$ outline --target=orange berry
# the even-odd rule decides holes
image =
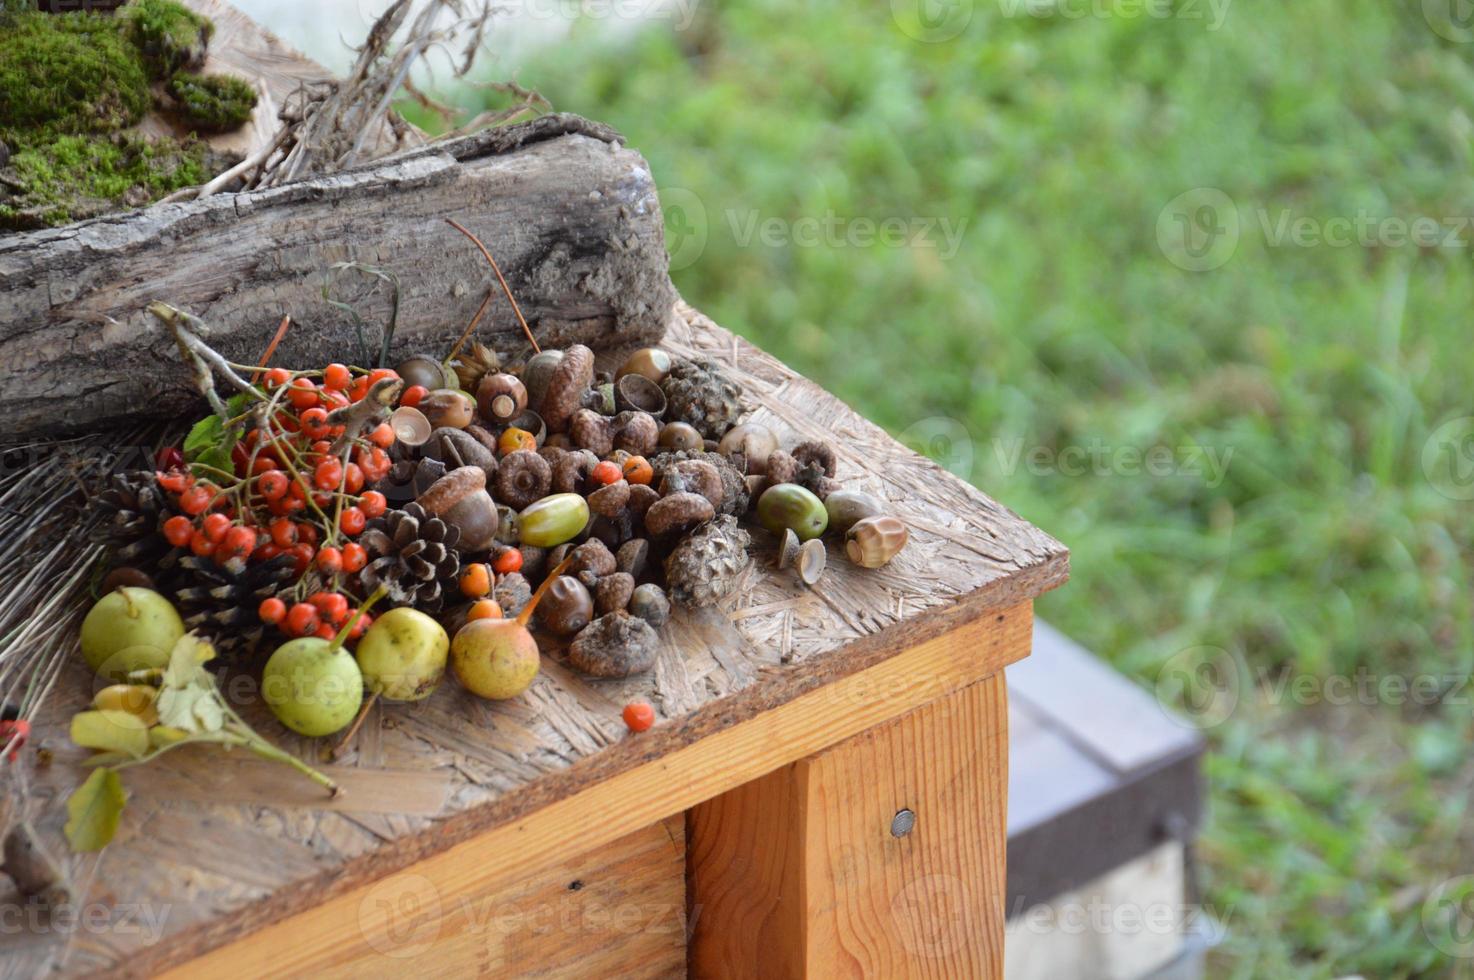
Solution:
[[[482,619],[500,619],[505,617],[498,602],[488,598],[481,598],[472,604],[467,614],[467,622]]]
[[[258,615],[263,622],[270,624],[280,623],[286,615],[286,605],[280,598],[270,597],[261,602],[258,608]]]
[[[397,439],[393,428],[388,422],[378,424],[368,435],[368,439],[377,446],[383,449],[389,449]]]
[[[502,575],[519,572],[523,565],[524,557],[521,551],[515,548],[509,548],[495,559],[492,566],[495,572]]]
[[[342,553],[338,548],[329,546],[321,549],[317,554],[316,560],[318,568],[324,573],[328,575],[336,574],[342,570]]]
[[[300,410],[310,408],[318,404],[319,400],[319,394],[315,385],[307,378],[300,377],[293,380],[287,396],[292,406]]]
[[[486,596],[491,592],[493,585],[493,577],[491,567],[485,563],[478,562],[467,565],[460,574],[459,583],[461,592],[468,598],[478,598]]]
[[[342,511],[339,518],[339,527],[346,535],[355,536],[361,533],[366,527],[367,519],[363,511],[356,506],[349,506]]]
[[[630,730],[637,733],[647,731],[655,724],[655,713],[653,707],[646,702],[640,701],[628,703],[622,711],[623,719]]]
[[[353,542],[349,542],[342,547],[342,563],[343,571],[351,574],[359,571],[367,564],[367,554],[363,546]]]
[[[331,363],[324,369],[323,384],[325,388],[335,391],[347,388],[353,381],[349,370],[346,366],[339,363]]]
[[[510,427],[503,432],[498,441],[498,450],[503,456],[519,450],[537,451],[536,439],[531,432],[515,427]]]
[[[401,405],[407,407],[414,407],[418,405],[422,399],[428,395],[428,389],[420,385],[414,385],[409,387],[401,394],[400,401]]]
[[[644,456],[633,456],[625,461],[622,471],[624,479],[631,484],[647,485],[651,483],[654,475],[652,466]]]
[[[611,461],[603,461],[594,466],[590,473],[590,480],[601,485],[609,485],[619,481],[623,476],[620,467]]]
[[[188,545],[194,533],[194,529],[188,517],[181,515],[176,515],[165,521],[163,528],[164,535],[171,545],[182,548]]]
[[[370,490],[363,493],[359,498],[358,506],[365,516],[371,519],[382,515],[387,510],[387,500],[383,494],[377,491]]]

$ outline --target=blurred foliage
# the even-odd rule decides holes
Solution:
[[[1430,27],[1419,0],[1308,0],[1233,4],[1216,30],[1208,3],[1178,4],[1178,18],[1059,15],[1113,5],[1062,4],[1051,17],[1021,13],[1044,5],[963,3],[967,27],[952,40],[919,42],[890,13],[906,5],[734,0],[700,5],[686,30],[662,22],[618,40],[596,20],[522,67],[518,77],[563,108],[612,122],[648,157],[665,201],[677,284],[691,301],[821,383],[894,432],[941,453],[979,486],[1072,546],[1074,580],[1037,610],[1150,688],[1175,653],[1200,644],[1223,648],[1250,682],[1228,721],[1210,729],[1212,806],[1204,838],[1209,906],[1231,930],[1213,972],[1230,976],[1435,975],[1451,962],[1424,933],[1421,908],[1445,878],[1474,871],[1469,740],[1474,506],[1424,476],[1423,451],[1444,422],[1474,414],[1468,315],[1474,295],[1470,99],[1474,94],[1474,44],[1451,43]],[[1158,241],[1159,216],[1178,194],[1204,186],[1226,192],[1242,220],[1238,249],[1223,267],[1195,274],[1177,267]],[[1421,249],[1395,241],[1302,247],[1276,235],[1284,219],[1409,219],[1434,217],[1458,242]],[[1284,671],[1298,677],[1437,678],[1451,704],[1327,703],[1279,685]],[[892,218],[933,230],[908,244],[863,242],[862,227]],[[1130,460],[1159,446],[1172,472],[1145,476]],[[954,255],[937,226],[962,230]],[[1228,468],[1216,475],[1200,459],[1207,452]],[[819,221],[819,243],[798,243]]]

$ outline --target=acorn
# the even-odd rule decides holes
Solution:
[[[791,528],[784,528],[777,558],[777,568],[781,569],[796,566],[801,552],[802,544],[797,535]]]
[[[641,538],[634,538],[621,545],[616,554],[616,566],[618,571],[629,574],[636,579],[642,577],[646,569],[650,555],[650,545],[648,540]]]
[[[802,466],[817,466],[826,477],[835,477],[837,469],[837,460],[835,452],[830,444],[820,441],[807,441],[794,448],[791,453],[795,460]]]
[[[898,518],[882,515],[863,518],[852,526],[846,533],[846,554],[855,564],[868,568],[879,568],[887,563],[904,548],[908,540],[908,531]]]
[[[541,410],[541,406],[554,371],[564,358],[563,350],[546,350],[537,353],[528,359],[521,372],[521,377],[528,394],[528,403],[536,410]]]
[[[659,488],[662,495],[686,491],[698,493],[707,498],[715,509],[721,509],[725,500],[725,489],[720,473],[714,465],[703,460],[693,459],[679,461],[664,469]]]
[[[465,553],[485,550],[494,542],[499,520],[497,507],[485,489],[486,474],[480,467],[464,466],[450,471],[418,497],[417,501],[430,516],[439,518],[447,524],[460,529],[456,548]]]
[[[628,602],[628,612],[644,620],[656,629],[665,625],[670,615],[670,602],[664,591],[658,585],[646,583],[635,588]]]
[[[540,405],[535,405],[551,433],[566,431],[573,414],[580,409],[585,394],[593,383],[594,357],[592,351],[584,345],[576,344],[564,351],[562,358],[553,369]]]
[[[464,429],[475,420],[475,402],[466,394],[458,389],[442,388],[431,391],[422,398],[416,407],[424,414],[434,428],[446,427]]]
[[[759,523],[768,530],[779,535],[785,528],[792,529],[802,542],[820,536],[828,525],[828,515],[823,502],[811,492],[798,485],[785,483],[769,487],[759,500],[757,510]]]
[[[523,382],[513,375],[501,373],[483,375],[476,390],[476,398],[479,411],[483,418],[496,423],[508,423],[527,407],[528,394]]]
[[[592,572],[597,579],[617,572],[617,562],[615,556],[602,541],[591,540],[574,548],[571,553],[571,559],[568,569],[568,574],[576,574],[586,571]]]
[[[812,587],[820,580],[827,563],[827,551],[822,540],[815,538],[804,543],[801,547],[797,564],[797,568],[800,580],[807,586]]]
[[[432,392],[437,389],[454,388],[458,386],[459,380],[454,374],[448,374],[441,362],[427,355],[417,354],[407,358],[395,368],[406,387],[419,385]]]
[[[495,475],[495,490],[497,499],[520,511],[530,506],[548,495],[552,481],[552,471],[547,461],[537,453],[530,450],[518,450],[509,454],[501,460]]]
[[[656,501],[645,514],[645,528],[654,538],[678,534],[712,520],[716,516],[715,509],[707,498],[699,494],[687,492],[675,492]]]
[[[698,431],[689,423],[679,422],[667,422],[659,431],[658,438],[658,446],[664,449],[700,451],[704,449],[704,439]]]
[[[667,406],[667,399],[658,383],[640,374],[630,374],[618,379],[614,385],[615,407],[620,411],[637,411],[646,413],[657,419],[665,413]]]
[[[843,535],[859,520],[884,513],[885,505],[879,498],[865,491],[849,489],[841,489],[833,492],[823,499],[829,518],[828,531]]]
[[[616,381],[630,375],[639,375],[658,385],[669,373],[673,364],[673,357],[667,352],[657,348],[645,348],[632,353],[616,373]]]
[[[580,631],[592,621],[594,613],[593,597],[583,583],[572,575],[561,575],[549,585],[536,611],[537,620],[547,630],[561,636],[570,636]]]
[[[497,474],[498,464],[495,453],[472,435],[467,430],[449,427],[443,427],[433,431],[430,439],[425,445],[423,452],[428,456],[446,463],[448,468],[454,469],[463,466],[476,466],[482,469],[490,480]]]
[[[726,456],[741,454],[746,462],[746,473],[760,475],[766,473],[768,456],[779,448],[778,438],[768,427],[754,423],[746,423],[737,426],[727,432],[719,442],[717,451]]]
[[[617,449],[631,455],[647,455],[655,449],[659,433],[658,423],[649,413],[634,411],[623,412],[612,418],[600,414],[592,409],[584,408],[575,412],[570,420],[569,433],[574,445],[589,450],[599,456],[606,456]]]
[[[417,408],[409,406],[400,406],[389,416],[389,423],[395,435],[396,442],[406,447],[413,448],[423,446],[431,437],[434,427],[424,413]]]
[[[586,500],[576,493],[558,493],[540,499],[522,510],[518,517],[519,536],[522,543],[546,548],[550,548],[572,540],[580,535],[589,522],[589,512]]]

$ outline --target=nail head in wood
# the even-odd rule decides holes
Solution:
[[[893,836],[899,838],[907,836],[915,826],[916,818],[914,811],[908,808],[903,808],[895,814],[890,829]]]

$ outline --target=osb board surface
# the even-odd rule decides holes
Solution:
[[[850,565],[832,543],[829,570],[817,589],[807,591],[787,572],[774,571],[771,536],[755,532],[755,562],[738,594],[722,608],[679,613],[661,633],[662,650],[650,674],[624,681],[594,681],[565,666],[561,649],[545,642],[544,670],[525,697],[506,703],[479,702],[449,680],[426,703],[375,707],[354,750],[332,769],[348,791],[332,802],[294,773],[258,760],[186,750],[124,774],[131,800],[116,842],[100,855],[69,859],[82,908],[94,907],[95,925],[65,930],[0,931],[0,968],[9,976],[151,969],[189,956],[540,808],[618,772],[648,764],[692,742],[995,610],[1018,604],[1062,583],[1068,575],[1067,551],[1058,543],[984,495],[899,444],[823,390],[686,306],[680,309],[665,344],[677,353],[699,353],[724,363],[746,390],[752,420],[772,426],[787,446],[809,438],[828,438],[838,450],[840,480],[894,502],[911,524],[911,544],[890,566],[872,572]],[[93,683],[79,664],[59,684],[37,729],[55,761],[31,774],[38,830],[61,853],[65,796],[85,775],[65,735],[66,719],[89,700]],[[324,750],[317,742],[290,736],[255,704],[244,713],[277,743],[312,760]],[[624,703],[644,697],[658,710],[658,728],[635,738],[627,733],[619,716]]]

